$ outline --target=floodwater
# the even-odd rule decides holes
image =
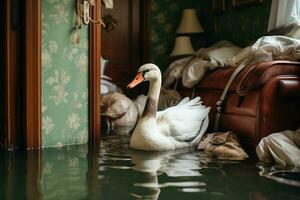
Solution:
[[[0,199],[106,199],[110,200],[137,199],[178,199],[182,200],[203,199],[231,199],[268,200],[274,199],[285,200],[300,199],[300,181],[299,170],[295,169],[283,170],[258,164],[255,159],[249,159],[242,161],[235,161],[220,159],[202,152],[185,149],[176,151],[154,152],[137,151],[129,148],[129,140],[127,136],[112,135],[103,138],[101,144],[91,146],[85,145],[77,145],[58,148],[47,148],[42,151],[17,151],[11,152],[0,150]]]

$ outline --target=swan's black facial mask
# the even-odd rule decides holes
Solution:
[[[148,71],[149,73],[150,69],[146,70],[143,70],[142,73],[143,78],[146,78],[144,76]]]
[[[132,88],[144,81],[145,81],[144,75],[151,70],[144,70],[142,71],[137,73],[137,74],[133,81],[127,85],[128,88]]]

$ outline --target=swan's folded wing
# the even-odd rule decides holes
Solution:
[[[171,107],[163,111],[157,113],[157,123],[158,127],[162,133],[166,135],[174,138],[179,141],[191,141],[197,136],[199,132],[204,119],[208,115],[210,108],[205,107],[200,100],[200,97],[197,97],[191,100],[187,98],[184,99],[176,106]]]

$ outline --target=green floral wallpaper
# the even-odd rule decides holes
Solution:
[[[75,0],[43,0],[42,3],[42,143],[43,147],[52,146],[59,146],[71,144],[86,143],[88,139],[88,72],[88,31],[85,25],[81,30],[81,39],[80,44],[74,43],[75,25],[76,14],[75,9]]]
[[[236,8],[232,8],[232,0],[225,0],[226,4],[226,9],[225,13],[214,13],[212,10],[212,0],[203,0],[199,1],[191,0],[151,0],[151,26],[152,28],[150,48],[150,55],[151,61],[157,64],[161,69],[165,69],[171,61],[169,57],[173,47],[176,35],[175,33],[180,21],[182,10],[186,8],[196,8],[199,20],[205,30],[205,33],[197,36],[192,37],[195,50],[203,46],[207,46],[220,40],[225,39],[243,47],[266,33],[268,21],[269,12],[271,4],[271,0],[266,0],[261,4],[257,4]]]

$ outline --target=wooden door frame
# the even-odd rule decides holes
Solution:
[[[25,85],[25,138],[25,145],[27,149],[42,148],[42,127],[41,100],[42,96],[41,87],[41,80],[42,76],[41,71],[41,30],[41,0],[27,0],[25,5],[26,5],[25,17],[26,19],[25,27],[26,31],[26,48],[26,52]]]
[[[100,117],[100,68],[101,62],[100,64],[101,52],[101,26],[98,24],[90,23],[89,28],[89,143],[91,143],[99,141],[101,136]],[[92,19],[100,19],[101,15],[100,13],[101,9],[101,0],[96,0],[96,4],[92,7],[91,14]]]
[[[41,92],[42,85],[41,81],[42,77],[41,71],[42,67],[41,64],[42,60],[41,55],[41,17],[42,7],[41,9],[42,0],[27,0],[24,7],[25,25],[25,34],[24,38],[25,42],[25,67],[24,74],[25,78],[24,97],[24,112],[23,116],[24,132],[24,146],[28,149],[38,149],[42,147],[42,115],[41,111],[42,103],[42,90]],[[100,25],[91,23],[89,29],[89,101],[89,141],[94,142],[100,140],[100,59],[101,55],[100,48],[101,37],[100,29]],[[17,67],[9,62],[17,57],[9,51],[13,45],[7,40],[5,52],[7,52],[5,56],[7,73],[5,74],[7,94],[5,101],[8,105],[6,106],[5,113],[6,122],[5,123],[6,131],[5,146],[7,148],[14,148],[15,133],[14,128],[15,120],[13,114],[15,109],[11,103],[16,98],[18,98],[17,95],[11,95],[14,90],[14,88],[10,86],[16,83],[14,72],[13,70]],[[7,9],[5,29],[5,34],[7,39],[11,38],[12,33],[10,32],[11,20],[11,5],[10,1],[6,1]],[[93,6],[91,12],[91,17],[95,19],[99,19],[101,2],[100,0],[96,0],[96,6]]]
[[[13,87],[15,80],[15,74],[14,72],[16,67],[13,56],[15,51],[14,44],[16,40],[16,34],[12,30],[11,15],[12,17],[12,4],[10,1],[6,1],[3,3],[5,7],[4,9],[5,11],[4,28],[4,36],[5,40],[4,49],[3,60],[4,67],[3,71],[5,75],[4,76],[4,87],[2,92],[4,93],[3,98],[4,98],[3,103],[4,103],[3,108],[5,121],[4,128],[4,132],[3,137],[1,143],[5,148],[12,149],[15,145],[14,140],[15,142],[15,134],[14,127],[15,129],[14,118],[15,113],[14,104],[15,96]]]

